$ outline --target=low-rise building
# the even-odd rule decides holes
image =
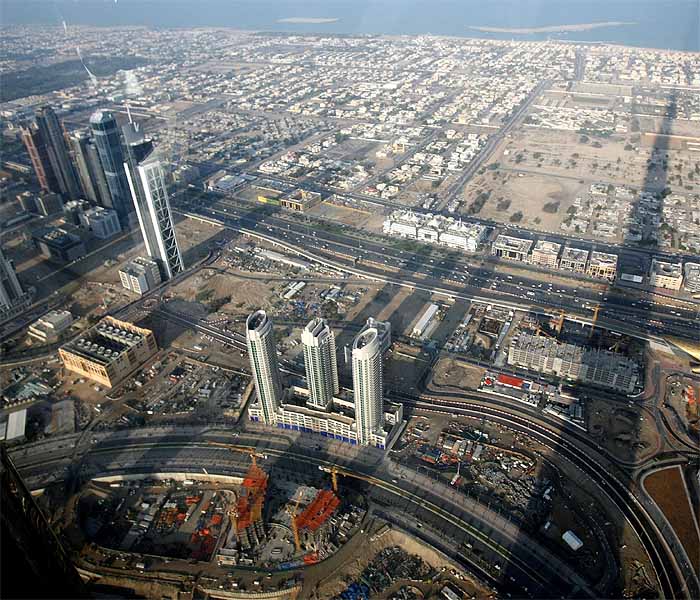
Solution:
[[[94,327],[77,339],[67,343],[59,349],[59,355],[65,368],[109,388],[117,384],[141,366],[158,352],[158,347],[152,331],[111,317],[105,317]]]
[[[124,288],[142,295],[159,285],[162,281],[158,263],[154,260],[148,257],[136,257],[123,266],[119,272],[121,283]]]
[[[680,290],[683,282],[683,271],[681,263],[673,263],[653,258],[651,264],[649,283],[653,287],[675,290]]]
[[[117,213],[113,210],[97,206],[89,209],[79,214],[79,218],[81,223],[85,228],[90,230],[99,239],[108,239],[122,231],[121,225]]]
[[[606,279],[612,282],[616,279],[618,257],[617,255],[593,251],[590,256],[586,272],[589,276],[597,278]]]
[[[64,331],[70,327],[73,322],[73,316],[68,310],[52,310],[33,323],[28,329],[28,334],[39,341],[46,342],[57,340]]]
[[[639,379],[639,367],[636,362],[625,356],[605,350],[590,349],[552,339],[525,333],[522,333],[511,341],[508,353],[508,364],[567,379],[604,387],[628,394],[634,391]]]
[[[526,262],[533,244],[533,240],[512,237],[500,234],[492,244],[491,254],[494,256],[511,260]]]
[[[33,233],[33,241],[40,252],[48,259],[54,262],[63,263],[71,262],[82,257],[86,254],[86,248],[80,237],[61,228],[43,228]]]
[[[322,198],[320,193],[302,189],[298,189],[285,197],[280,198],[280,205],[284,208],[302,213],[312,208],[320,203]]]
[[[562,270],[570,271],[576,273],[585,274],[588,260],[589,250],[571,247],[565,247],[560,258],[559,267]]]
[[[385,234],[442,245],[468,252],[476,252],[480,243],[482,243],[488,230],[483,224],[457,220],[451,217],[445,217],[428,214],[420,214],[410,211],[396,210],[384,222],[383,230]]]
[[[686,262],[684,266],[684,288],[688,291],[692,293],[700,292],[700,263],[696,263]]]
[[[532,264],[552,269],[556,269],[558,266],[558,261],[559,253],[561,249],[561,245],[557,243],[545,240],[537,240],[531,254],[530,261]]]

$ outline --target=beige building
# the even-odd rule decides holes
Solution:
[[[616,278],[618,255],[592,251],[586,272],[589,276],[597,278],[606,279],[612,282]]]
[[[547,240],[538,240],[533,248],[530,260],[532,264],[552,269],[556,269],[558,265],[558,261],[559,253],[561,249],[561,245]]]
[[[158,347],[152,331],[134,325],[111,317],[106,317],[79,338],[68,343],[59,349],[59,355],[66,369],[80,374],[102,385],[111,388],[137,369],[157,353]]]
[[[491,251],[492,255],[501,258],[518,261],[526,262],[531,248],[533,244],[533,240],[519,238],[503,235],[498,235],[495,241],[493,242]]]
[[[585,249],[581,249],[572,247],[565,247],[562,253],[559,265],[560,269],[578,273],[585,273],[588,260],[589,251]]]
[[[680,291],[683,280],[683,272],[681,263],[672,263],[663,261],[656,259],[652,259],[650,274],[650,285],[654,287]]]
[[[302,213],[319,204],[322,198],[320,193],[301,189],[297,189],[287,197],[280,198],[280,205],[284,208]]]

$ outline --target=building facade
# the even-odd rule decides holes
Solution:
[[[498,235],[492,246],[492,255],[504,259],[526,262],[533,244],[533,240],[519,238],[503,235]]]
[[[605,279],[612,282],[616,279],[618,258],[617,255],[613,254],[592,251],[588,263],[586,270],[586,274],[595,278]]]
[[[577,273],[585,274],[588,261],[589,250],[571,247],[565,247],[562,253],[559,264],[559,269]]]
[[[164,173],[160,158],[151,146],[145,157],[140,152],[146,147],[135,142],[127,145],[128,162],[124,163],[125,172],[148,255],[159,263],[163,279],[168,279],[185,270],[173,222]]]
[[[120,132],[116,120],[111,112],[99,110],[90,117],[90,125],[94,145],[97,151],[109,192],[109,207],[116,211],[123,226],[128,226],[134,210],[129,191],[129,187],[124,168],[124,157]]]
[[[121,268],[119,272],[120,276],[120,280],[124,288],[142,295],[153,289],[161,283],[161,278],[159,266],[155,261],[147,257],[136,257]]]
[[[31,299],[30,295],[24,291],[17,277],[14,266],[10,260],[6,258],[2,250],[0,248],[0,323],[4,322],[16,316],[28,308],[31,303]]]
[[[85,245],[79,237],[61,228],[44,228],[33,233],[33,240],[37,248],[48,260],[59,263],[68,263],[83,257],[86,253]]]
[[[263,421],[268,424],[275,424],[277,420],[277,413],[282,401],[283,387],[278,363],[276,345],[272,322],[263,310],[258,310],[250,315],[246,322],[246,337],[248,352],[257,398],[257,403],[260,407]]]
[[[121,225],[116,211],[98,206],[89,209],[81,213],[79,217],[81,224],[88,229],[99,239],[108,239],[122,231]]]
[[[567,379],[609,388],[621,393],[632,393],[639,379],[639,368],[636,362],[624,356],[603,350],[590,349],[566,343],[562,343],[557,340],[529,334],[521,333],[517,338],[513,339],[508,351],[508,364]]]
[[[48,342],[56,340],[64,331],[70,327],[73,322],[72,314],[66,310],[53,310],[48,313],[33,323],[28,329],[28,334],[32,337],[42,342]]]
[[[59,355],[65,368],[88,378],[106,387],[111,388],[144,364],[159,351],[154,335],[151,331],[111,317],[106,317],[79,338],[66,344],[59,349]]]
[[[561,248],[560,244],[544,240],[538,240],[535,244],[530,259],[531,264],[540,266],[551,269],[556,269],[558,266],[558,259]]]
[[[652,258],[649,282],[652,287],[674,290],[680,290],[683,282],[683,269],[681,263],[672,263],[654,258]]]
[[[36,125],[21,128],[21,138],[29,155],[37,179],[42,190],[48,192],[61,192],[50,160],[46,143]]]
[[[58,183],[59,190],[66,200],[81,198],[82,192],[71,159],[68,147],[64,128],[52,108],[45,105],[36,112],[36,123],[47,150],[49,160]]]
[[[352,357],[352,370],[356,426],[358,443],[365,445],[370,445],[372,434],[383,427],[383,375],[382,354],[377,329],[370,328],[358,335],[353,344]]]
[[[686,262],[684,265],[684,287],[688,292],[695,293],[700,292],[700,263],[696,263]]]
[[[308,323],[302,333],[301,338],[303,347],[307,384],[310,392],[309,403],[312,407],[324,410],[331,408],[334,396],[338,394],[339,390],[335,338],[333,332],[325,320],[317,318]]]
[[[99,191],[97,180],[99,175],[94,172],[94,164],[89,155],[89,150],[90,140],[88,134],[82,131],[72,133],[69,137],[69,142],[81,187],[84,194],[84,198],[94,204],[102,205],[103,200]],[[101,170],[101,163],[99,167]]]

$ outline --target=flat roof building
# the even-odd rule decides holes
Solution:
[[[79,219],[82,225],[91,231],[99,239],[108,239],[121,232],[122,230],[118,215],[116,211],[97,206],[89,209],[79,214]]]
[[[66,369],[80,374],[110,389],[145,363],[158,352],[158,347],[152,331],[134,325],[108,316],[103,319],[94,327],[77,339],[66,344],[59,349],[59,355]]]
[[[533,241],[528,239],[517,238],[500,234],[492,244],[491,254],[496,257],[524,262],[528,260],[528,256],[533,245]]]
[[[532,264],[552,269],[558,268],[558,257],[561,249],[561,245],[557,243],[545,240],[538,240],[535,244],[530,259],[531,264]]]
[[[154,260],[148,257],[136,257],[124,265],[119,272],[121,283],[124,288],[142,295],[158,286],[161,282],[161,276],[158,263]]]
[[[673,263],[653,258],[651,262],[650,277],[649,283],[653,287],[675,290],[680,290],[683,282],[683,269],[681,263]]]
[[[590,256],[586,272],[589,276],[597,278],[606,279],[612,282],[615,280],[617,272],[617,265],[618,259],[617,255],[593,251]]]
[[[33,233],[32,237],[36,246],[42,254],[44,256],[51,261],[62,263],[68,263],[82,257],[86,254],[86,248],[80,237],[61,228],[43,228]]]
[[[32,337],[42,342],[55,341],[64,331],[70,327],[73,322],[73,316],[68,310],[52,310],[33,323],[28,329],[28,334]]]
[[[700,263],[696,263],[686,262],[684,266],[684,288],[688,291],[692,293],[700,292]]]
[[[559,264],[560,269],[578,273],[585,273],[588,260],[589,250],[571,247],[565,247],[562,253]]]
[[[287,196],[280,198],[280,205],[284,208],[302,213],[321,203],[322,197],[320,193],[302,189],[298,189]]]

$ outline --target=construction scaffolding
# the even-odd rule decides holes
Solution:
[[[252,464],[249,469],[243,482],[241,492],[237,501],[235,522],[238,541],[242,549],[256,548],[264,539],[266,534],[262,516],[269,476],[260,468],[256,464]]]
[[[308,529],[311,532],[316,532],[330,517],[340,505],[340,499],[332,490],[321,490],[314,499],[296,519],[296,527],[300,530]]]

